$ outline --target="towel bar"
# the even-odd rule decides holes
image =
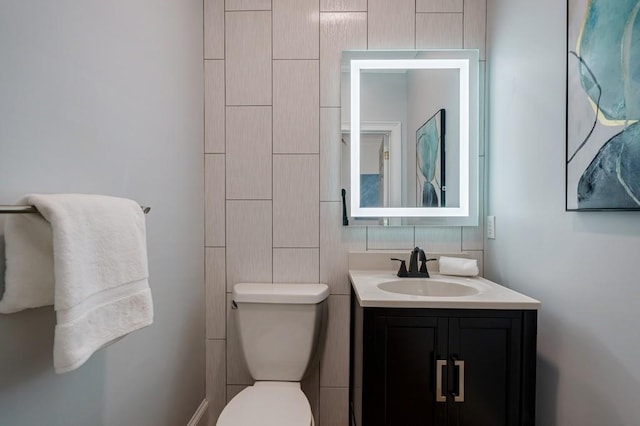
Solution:
[[[35,207],[31,205],[0,205],[0,214],[12,214],[33,213],[39,213]],[[150,211],[150,207],[145,206],[141,206],[141,208],[146,215]]]

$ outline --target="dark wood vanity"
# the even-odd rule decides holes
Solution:
[[[388,307],[361,307],[352,288],[351,307],[350,425],[358,426],[534,426],[535,411],[536,342],[537,310],[404,308]]]

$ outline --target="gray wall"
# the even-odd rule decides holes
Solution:
[[[97,353],[76,371],[57,376],[52,369],[54,311],[48,307],[0,317],[0,425],[55,425],[173,426],[186,424],[204,397],[205,364],[204,360],[203,217],[203,141],[202,2],[158,0],[116,1],[80,0],[44,1],[0,1],[0,204],[13,204],[21,194],[31,192],[87,192],[129,197],[153,208],[147,218],[150,278],[155,310],[154,324]]]
[[[485,247],[485,276],[540,299],[543,305],[539,318],[538,344],[539,352],[537,424],[543,426],[566,426],[637,425],[640,418],[640,365],[638,361],[640,342],[636,324],[640,288],[637,269],[640,240],[640,213],[568,213],[564,211],[565,107],[565,3],[554,0],[488,0],[489,89],[490,93],[489,192],[488,214],[496,214],[496,240],[487,240]]]

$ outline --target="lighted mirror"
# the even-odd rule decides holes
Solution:
[[[345,206],[345,221],[352,225],[437,225],[473,226],[478,224],[478,50],[426,50],[422,51],[344,51],[342,62],[342,183]]]

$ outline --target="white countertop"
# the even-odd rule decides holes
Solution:
[[[431,278],[444,280],[472,287],[478,290],[477,294],[455,297],[436,297],[401,294],[385,291],[378,288],[378,284],[399,279],[394,271],[368,270],[349,270],[349,277],[360,305],[364,307],[434,308],[439,309],[464,309],[537,310],[542,305],[539,301],[483,278],[479,277],[470,278],[440,275],[432,273]]]

